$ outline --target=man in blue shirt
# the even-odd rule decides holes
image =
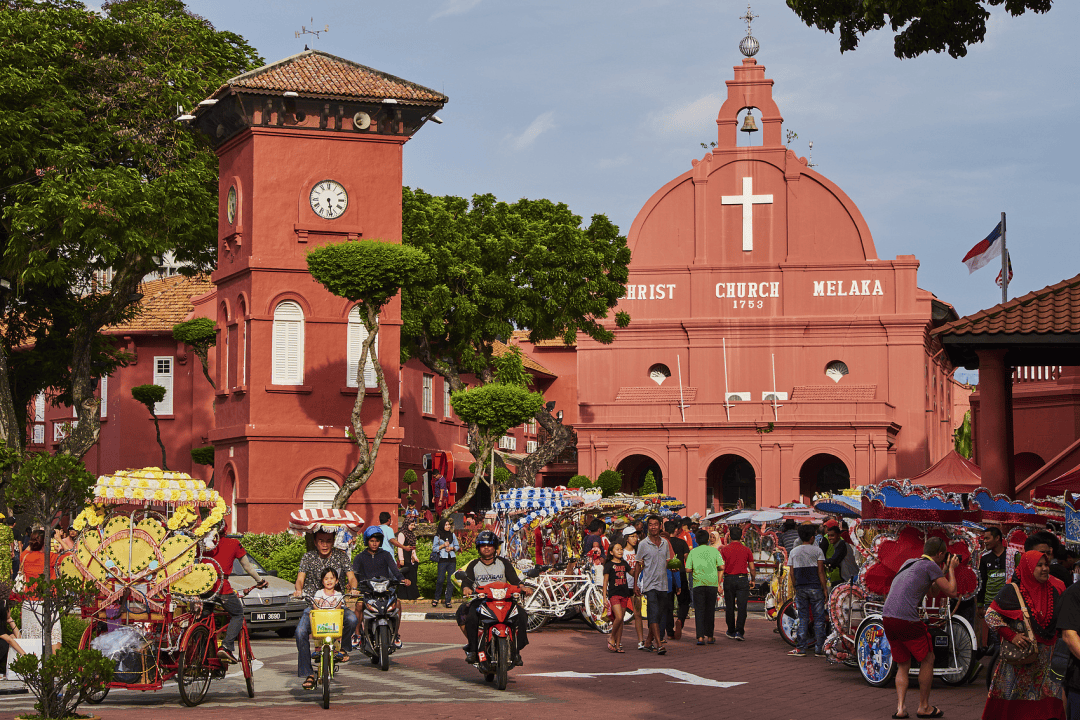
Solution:
[[[379,519],[380,525],[377,527],[380,529],[383,539],[381,547],[393,556],[395,547],[402,549],[406,553],[412,552],[416,546],[408,546],[403,544],[397,540],[396,533],[390,523],[392,517],[390,513],[385,511],[380,513]]]
[[[382,526],[368,528],[364,532],[365,549],[354,557],[352,564],[353,573],[357,583],[379,577],[392,578],[407,586],[411,584],[409,580],[405,579],[394,561],[392,553],[383,549],[385,537],[382,532]],[[401,642],[399,633],[400,617],[400,610],[395,615],[394,621],[395,647],[400,648]],[[362,599],[357,602],[356,609],[356,614],[362,623],[364,604]]]

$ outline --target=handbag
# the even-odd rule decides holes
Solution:
[[[1038,657],[1038,649],[1030,623],[1029,613],[1019,588],[1015,583],[1010,583],[1017,595],[1023,616],[1023,628],[1017,632],[1022,632],[1028,641],[1027,646],[1023,648],[1008,640],[1002,640],[1000,652],[1000,658],[1011,665],[1026,665],[1035,662]]]

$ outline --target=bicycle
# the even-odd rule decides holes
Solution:
[[[337,654],[340,650],[340,641],[343,634],[344,622],[344,607],[333,609],[325,609],[316,607],[312,596],[304,594],[304,598],[312,607],[310,614],[311,633],[318,643],[317,648],[313,653],[313,661],[318,662],[313,667],[316,679],[315,687],[321,688],[323,709],[329,709],[330,701],[330,680],[334,677],[337,661]]]
[[[612,623],[605,613],[603,596],[590,575],[578,572],[572,564],[569,572],[553,574],[539,574],[553,566],[541,566],[526,574],[522,584],[533,588],[534,592],[524,601],[524,608],[528,614],[527,628],[530,632],[540,629],[552,618],[565,616],[571,610],[578,610],[587,622],[600,632],[605,634],[611,631]],[[565,567],[555,566],[556,571]]]

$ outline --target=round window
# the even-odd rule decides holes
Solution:
[[[827,377],[838,383],[845,376],[849,373],[848,365],[841,361],[832,361],[826,366],[825,373]]]
[[[668,367],[663,364],[658,363],[653,365],[649,368],[649,378],[658,385],[662,385],[664,381],[670,377],[671,373]]]

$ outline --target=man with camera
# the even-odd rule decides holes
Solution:
[[[933,681],[934,657],[931,635],[920,613],[920,607],[929,590],[944,594],[951,598],[957,597],[955,571],[960,557],[948,553],[945,541],[939,537],[929,537],[924,544],[922,557],[905,562],[894,578],[882,610],[882,622],[897,670],[895,682],[898,700],[897,711],[892,717],[896,719],[907,718],[906,700],[912,657],[920,663],[919,680],[920,699],[916,714],[920,718],[938,718],[945,714],[936,707],[929,704],[929,695]],[[947,579],[942,567],[947,569]]]

